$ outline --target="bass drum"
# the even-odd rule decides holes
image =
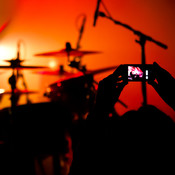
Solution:
[[[57,101],[61,102],[67,106],[75,115],[78,119],[86,119],[86,117],[89,111],[93,108],[95,100],[96,92],[94,85],[93,75],[84,75],[86,76],[82,76],[74,78],[73,78],[66,80],[56,82],[50,85],[49,86],[46,91],[44,95],[49,98],[51,102],[57,102]]]

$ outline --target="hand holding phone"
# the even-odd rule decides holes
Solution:
[[[155,79],[148,81],[149,84],[153,86],[153,87],[164,101],[171,107],[175,110],[175,92],[174,94],[175,86],[175,79],[168,71],[164,69],[155,62],[154,62],[152,67],[154,71]]]
[[[121,65],[119,66],[118,66],[116,70],[111,74],[99,82],[97,95],[96,98],[96,109],[99,109],[100,112],[103,113],[102,115],[109,113],[114,110],[114,106],[118,99],[123,89],[128,82],[127,81],[125,71],[125,66]]]

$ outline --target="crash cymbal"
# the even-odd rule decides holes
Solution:
[[[96,54],[101,52],[95,51],[82,51],[74,49],[70,50],[72,51],[67,52],[66,49],[63,49],[59,51],[48,52],[35,54],[34,56],[41,56],[48,57],[52,56],[57,57],[67,57],[68,55],[69,52],[69,56],[79,57],[89,54]]]
[[[37,91],[33,91],[24,89],[24,90],[15,89],[14,92],[14,93],[18,95],[26,94],[30,94],[39,93]],[[11,90],[7,91],[3,89],[0,89],[0,95],[5,95],[12,94],[12,91]]]

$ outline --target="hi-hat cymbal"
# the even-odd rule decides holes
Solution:
[[[10,65],[11,66],[0,66],[0,68],[5,69],[19,69],[17,70],[22,69],[30,69],[43,68],[47,68],[49,67],[39,66],[21,66],[23,65],[16,66],[14,67]]]
[[[70,56],[79,57],[89,54],[96,54],[101,52],[95,51],[82,51],[74,49],[72,49],[69,51],[66,50],[68,49],[63,49],[59,51],[57,51],[47,52],[35,54],[34,56],[38,56],[51,57],[51,56],[58,57],[65,57]]]
[[[8,66],[4,65],[0,66],[0,68],[7,69],[19,69],[17,70],[22,69],[28,69],[43,68],[47,68],[49,67],[39,66],[25,66],[21,65],[21,61],[22,62],[25,60],[20,60],[18,57],[17,59],[5,60],[3,61],[8,62],[11,64]]]
[[[24,60],[16,59],[12,59],[8,60],[4,60],[2,61],[9,62],[11,64],[15,64],[13,63],[17,64],[18,63],[19,64],[23,62],[24,62]]]

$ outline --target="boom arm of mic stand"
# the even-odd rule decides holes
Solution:
[[[147,40],[150,41],[165,49],[169,48],[167,46],[167,45],[164,44],[160,42],[155,40],[151,37],[147,35],[146,35],[139,31],[134,29],[130,26],[126,24],[119,21],[115,20],[111,17],[107,16],[102,12],[99,12],[99,16],[104,17],[105,17],[110,20],[114,22],[115,24],[120,25],[132,31],[134,34],[139,36],[140,37],[144,37],[146,41]]]

